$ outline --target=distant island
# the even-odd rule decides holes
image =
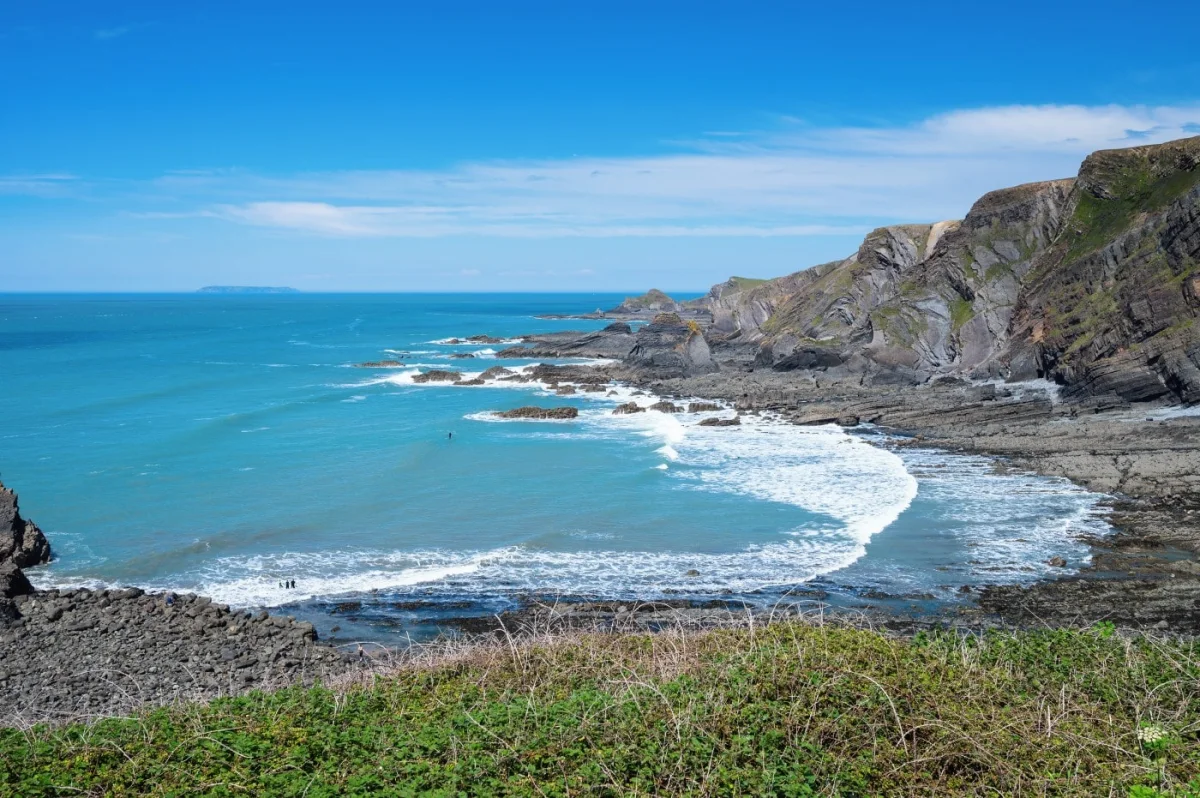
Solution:
[[[198,293],[237,294],[282,294],[299,293],[298,289],[290,287],[254,286],[206,286],[198,289]]]

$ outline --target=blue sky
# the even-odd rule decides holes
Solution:
[[[698,290],[733,274],[773,277],[851,253],[867,230],[883,224],[961,217],[980,193],[1006,185],[1071,175],[1087,151],[1200,134],[1200,53],[1194,45],[1200,14],[1192,3],[847,4],[658,2],[223,3],[91,3],[9,2],[0,9],[0,290],[188,290],[209,283],[286,284],[309,290]]]

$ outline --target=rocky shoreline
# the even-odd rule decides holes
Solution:
[[[1068,479],[1111,497],[1113,535],[1091,541],[1092,563],[1077,573],[1024,586],[966,586],[975,601],[950,613],[889,611],[889,598],[835,613],[840,622],[911,631],[932,626],[1051,626],[1099,623],[1185,635],[1200,634],[1200,416],[1179,411],[1200,397],[1200,149],[1200,138],[1092,154],[1076,177],[1003,189],[981,196],[964,219],[879,228],[850,257],[769,280],[729,279],[699,299],[679,303],[657,290],[583,317],[611,321],[603,330],[526,335],[499,358],[601,358],[606,366],[535,366],[518,372],[497,366],[470,380],[454,370],[434,369],[414,375],[411,382],[476,387],[493,380],[543,383],[560,396],[604,392],[616,381],[656,396],[657,407],[625,406],[624,412],[680,412],[683,404],[711,401],[735,412],[711,423],[737,427],[743,414],[768,413],[794,424],[874,425],[897,433],[883,445],[929,447],[996,458],[1000,465]],[[126,712],[141,704],[206,698],[254,689],[338,678],[363,665],[315,639],[312,625],[292,619],[235,611],[200,597],[144,594],[138,589],[35,591],[21,570],[48,561],[51,547],[36,526],[20,517],[14,494],[0,487],[0,723],[13,725]],[[553,628],[640,629],[753,622],[781,612],[826,618],[823,591],[815,584],[778,607],[747,611],[724,603],[531,601],[494,620],[464,615],[445,624],[472,633]],[[513,419],[570,420],[571,409],[524,407],[507,411]],[[453,343],[509,343],[512,339],[474,334]],[[363,362],[365,368],[398,368],[402,360]]]
[[[16,494],[0,484],[0,726],[26,727],[37,722],[58,722],[127,714],[146,704],[162,704],[240,694],[250,690],[330,681],[358,667],[354,657],[318,642],[313,624],[290,617],[235,610],[204,597],[169,593],[149,594],[138,588],[35,590],[21,569],[48,563],[51,547],[38,526],[20,515]]]

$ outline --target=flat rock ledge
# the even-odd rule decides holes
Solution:
[[[94,591],[82,589],[40,591],[12,599],[18,617],[0,618],[0,725],[22,727],[38,722],[63,722],[129,713],[138,707],[234,695],[253,690],[329,681],[357,666],[336,649],[317,643],[313,625],[293,618],[234,610],[200,596],[145,593],[137,588]]]
[[[554,420],[570,420],[578,417],[578,409],[574,407],[565,407],[545,408],[533,406],[525,406],[506,411],[494,411],[494,415],[500,418],[509,419]]]

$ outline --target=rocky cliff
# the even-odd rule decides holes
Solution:
[[[977,201],[963,220],[885,227],[871,232],[853,256],[769,281],[731,279],[697,301],[713,315],[706,335],[717,362],[818,373],[827,381],[852,384],[921,383],[944,375],[1021,380],[1044,376],[1065,385],[1067,396],[1114,395],[1133,401],[1165,397],[1191,402],[1200,399],[1200,334],[1193,323],[1200,308],[1200,145],[1199,137],[1158,145],[1095,153],[1086,159],[1077,178],[1030,184],[991,192]]]
[[[36,524],[20,515],[17,496],[14,492],[0,483],[0,562],[12,562],[21,569],[50,562],[51,553],[48,541]]]

